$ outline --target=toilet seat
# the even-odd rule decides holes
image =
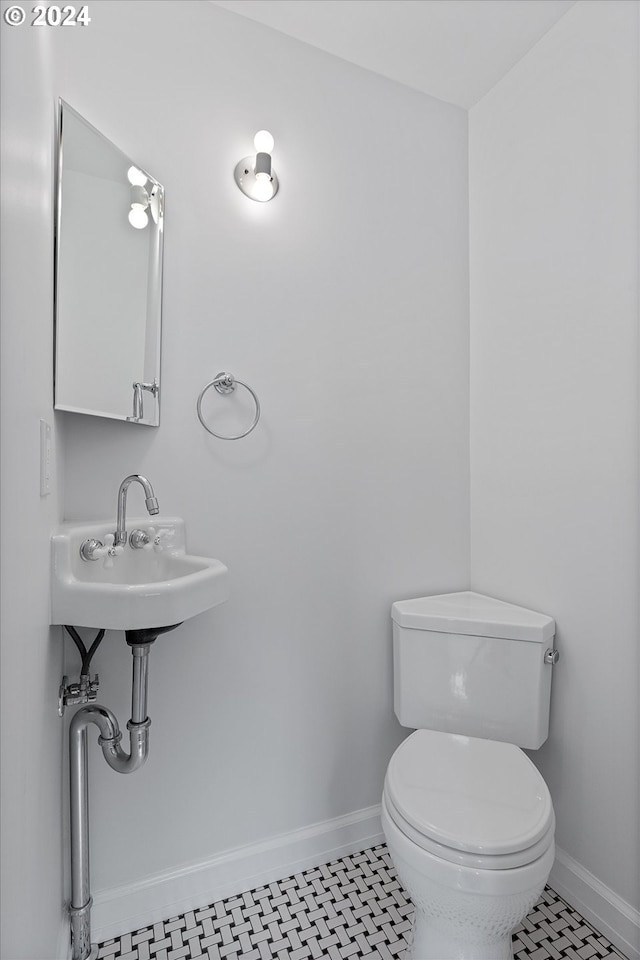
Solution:
[[[491,870],[507,869],[530,863],[544,854],[553,841],[555,821],[549,790],[537,769],[521,750],[512,744],[419,729],[399,746],[390,761],[385,781],[384,798],[389,816],[406,837],[435,856],[462,865]]]
[[[436,857],[460,866],[473,868],[477,870],[505,870],[528,865],[544,855],[554,841],[555,820],[553,816],[548,830],[539,841],[527,848],[510,854],[486,855],[470,853],[438,843],[415,829],[399,812],[385,789],[383,797],[386,810],[390,818],[405,837],[417,846]]]

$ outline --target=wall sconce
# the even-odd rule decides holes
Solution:
[[[146,175],[135,166],[131,166],[127,171],[127,175],[131,188],[131,203],[128,218],[130,225],[137,229],[144,229],[148,224],[148,209],[151,213],[154,223],[158,224],[161,215],[159,190],[157,184],[153,185],[150,191],[146,190],[149,180]]]
[[[235,181],[242,192],[247,196],[255,201],[264,202],[271,200],[278,191],[279,183],[271,164],[271,155],[274,145],[274,140],[271,134],[264,129],[255,134],[254,143],[256,155],[243,158],[237,165],[234,172]]]

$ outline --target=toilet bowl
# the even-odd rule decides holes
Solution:
[[[541,775],[525,754],[513,744],[430,730],[417,730],[400,745],[389,762],[382,801],[382,826],[399,878],[416,908],[412,941],[405,960],[508,960],[512,959],[511,932],[532,908],[546,884],[553,863],[555,818],[549,792]]]

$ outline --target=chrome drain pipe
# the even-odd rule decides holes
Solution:
[[[131,720],[126,724],[130,737],[130,753],[126,754],[120,745],[122,735],[116,718],[112,711],[101,705],[94,704],[78,709],[71,722],[69,734],[70,756],[70,835],[71,857],[71,900],[69,909],[71,925],[72,960],[93,960],[97,954],[97,947],[91,944],[90,913],[91,909],[89,848],[88,757],[87,732],[90,724],[95,724],[99,731],[98,741],[108,764],[119,773],[131,773],[143,766],[148,754],[150,721],[147,715],[148,659],[151,642],[131,645],[133,657],[132,695]]]

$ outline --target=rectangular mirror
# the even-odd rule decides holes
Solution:
[[[157,426],[159,423],[160,357],[164,190],[162,186],[61,99],[59,115],[59,142],[55,252],[55,409]]]

